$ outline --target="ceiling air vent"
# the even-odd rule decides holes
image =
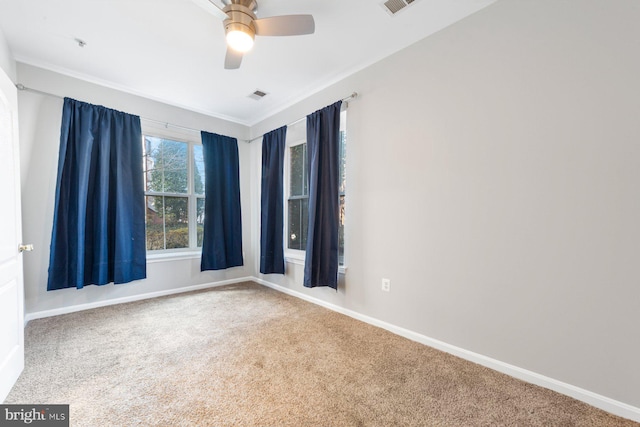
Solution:
[[[409,5],[416,0],[388,0],[382,4],[383,8],[392,16]]]
[[[250,96],[249,94],[249,98],[256,100],[261,100],[265,95],[266,97],[267,93],[260,90],[255,90]]]

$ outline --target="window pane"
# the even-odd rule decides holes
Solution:
[[[338,240],[339,238],[338,245],[338,254],[339,264],[342,265],[344,264],[344,235],[345,213],[345,196],[341,194],[339,202],[339,219]]]
[[[201,198],[198,198],[197,201],[196,215],[197,237],[197,246],[202,247],[203,238],[204,220],[204,215],[205,199]]]
[[[309,217],[308,208],[308,201],[309,203],[308,197],[301,200],[300,218],[301,224],[301,245],[300,250],[306,250],[307,239],[308,231],[308,215]]]
[[[164,225],[162,205],[162,197],[146,196],[146,246],[147,250],[159,250],[164,249],[165,242],[164,241]]]
[[[308,227],[308,198],[300,198],[298,199],[292,199],[288,201],[289,224],[288,225],[288,248],[299,250],[306,250],[306,246]]]
[[[188,199],[185,197],[164,197],[165,228],[166,238],[166,249],[181,248],[185,248],[189,247],[188,212]]]
[[[146,191],[178,193],[187,193],[187,143],[145,136],[145,173]]]
[[[340,194],[344,194],[346,187],[346,132],[342,131],[340,132],[339,155],[339,190]],[[343,200],[340,202],[343,203]]]
[[[303,158],[302,163],[303,167],[302,178],[303,193],[304,195],[308,195],[309,194],[308,183],[308,172],[309,164],[308,166],[307,148],[307,144],[305,143],[303,144],[302,145],[303,149],[302,150],[302,156]]]
[[[339,238],[338,247],[338,253],[339,265],[344,265],[344,235],[345,213],[345,201],[346,179],[346,132],[341,130],[340,134],[339,157],[339,203],[339,219],[338,240]]]
[[[187,248],[189,244],[188,221],[188,198],[182,197],[146,196],[146,216],[147,238],[147,250],[155,250],[179,248]]]
[[[288,247],[291,249],[300,249],[301,230],[300,215],[300,199],[294,200],[288,200],[288,215],[289,219],[288,230]]]
[[[161,140],[157,138],[147,137],[145,135],[144,142],[144,165],[145,191],[155,191],[162,192],[162,172],[156,169],[156,161],[161,155]]]
[[[306,157],[305,153],[306,149],[306,144],[300,144],[290,148],[291,173],[290,174],[290,196],[300,196],[306,194],[305,182],[306,180],[305,167]]]
[[[194,145],[193,149],[194,151],[194,165],[193,169],[194,173],[194,192],[200,195],[204,195],[205,188],[204,173],[204,168],[203,149],[202,145]]]

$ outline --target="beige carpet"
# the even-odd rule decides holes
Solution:
[[[253,283],[242,284],[75,313],[30,322],[26,330],[26,368],[5,403],[71,404],[71,425],[80,426],[497,426],[638,426],[570,398],[512,378],[411,341],[369,325]]]

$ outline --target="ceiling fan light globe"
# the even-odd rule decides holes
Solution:
[[[245,32],[240,30],[233,30],[227,32],[226,37],[227,45],[231,48],[239,52],[243,53],[249,51],[253,47],[254,41],[253,37]]]

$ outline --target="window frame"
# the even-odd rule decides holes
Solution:
[[[203,146],[199,132],[175,129],[147,123],[142,125],[142,134],[141,143],[143,147],[143,171],[146,170],[145,159],[145,137],[151,137],[174,141],[187,144],[187,193],[177,193],[149,191],[144,188],[145,204],[145,248],[147,227],[146,220],[146,196],[182,197],[187,199],[188,217],[187,215],[189,247],[184,248],[156,249],[146,249],[148,262],[158,262],[173,259],[195,258],[201,256],[202,247],[197,245],[197,199],[205,199],[204,194],[195,194],[195,187],[194,171],[195,163],[195,146]]]
[[[289,237],[289,233],[288,229],[289,223],[289,203],[291,188],[291,160],[290,149],[295,146],[307,143],[306,136],[306,119],[300,122],[290,126],[303,126],[302,135],[291,138],[288,136],[292,133],[288,132],[285,145],[284,165],[283,169],[284,177],[284,199],[283,203],[284,217],[283,237],[285,262],[300,265],[304,265],[306,256],[306,250],[291,249],[288,247]],[[344,131],[346,135],[345,144],[348,143],[348,135],[346,125],[346,108],[343,107],[341,113],[340,132]],[[344,274],[347,269],[346,247],[347,243],[345,238],[343,262],[339,266],[339,273]],[[346,210],[346,197],[347,189],[345,188],[344,192],[339,192],[339,197],[344,195],[345,203],[345,212]],[[347,174],[347,161],[345,161],[345,177]],[[300,133],[299,128],[297,132],[292,132],[294,135]],[[344,156],[346,157],[346,146]],[[345,222],[345,230],[346,228],[346,220]]]

